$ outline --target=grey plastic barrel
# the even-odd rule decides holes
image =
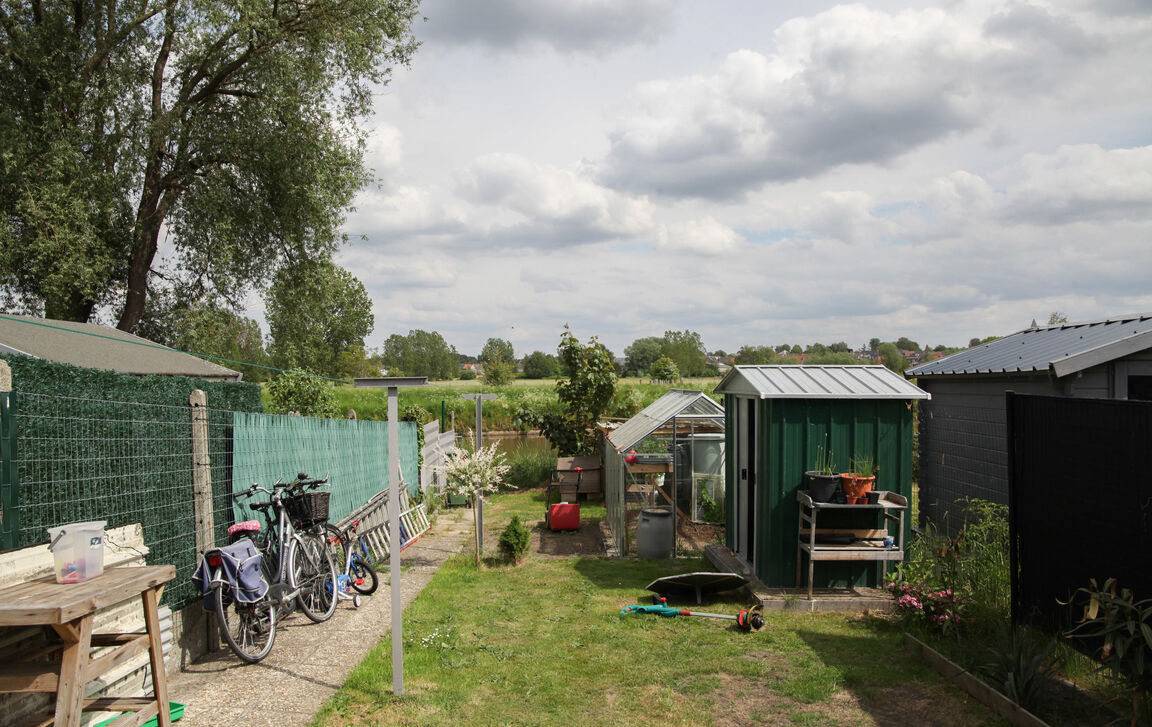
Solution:
[[[656,508],[649,508],[642,511],[639,518],[637,536],[637,544],[638,554],[640,558],[663,559],[671,557],[673,541],[673,524],[672,513],[668,510]]]

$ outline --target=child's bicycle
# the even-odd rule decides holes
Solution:
[[[324,538],[328,549],[337,565],[337,597],[341,600],[352,600],[354,607],[359,608],[361,603],[360,595],[370,595],[376,591],[378,586],[378,576],[369,562],[368,550],[362,538],[356,536],[360,522],[358,518],[342,529],[330,523],[324,524]]]

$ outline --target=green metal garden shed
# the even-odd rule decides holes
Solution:
[[[913,401],[930,398],[928,394],[883,366],[735,366],[724,376],[714,393],[723,394],[726,418],[727,546],[767,587],[797,587],[798,491],[806,488],[804,473],[812,469],[820,451],[831,451],[837,471],[847,471],[852,458],[871,457],[879,468],[876,487],[911,498],[913,450]],[[830,563],[816,572],[816,587],[880,586],[880,565],[871,563]],[[836,512],[844,521],[826,521],[826,526],[856,526],[849,520],[868,516],[868,512]]]

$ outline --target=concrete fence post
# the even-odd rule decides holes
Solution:
[[[14,414],[11,370],[6,361],[0,360],[0,550],[16,548],[19,544],[18,476],[16,462],[17,432]]]
[[[190,394],[189,400],[191,409],[193,494],[195,525],[195,544],[198,563],[205,551],[214,547],[214,524],[213,501],[209,447],[208,416],[205,391],[197,389]],[[214,618],[207,618],[206,635],[208,650],[213,650],[218,643],[218,634]]]

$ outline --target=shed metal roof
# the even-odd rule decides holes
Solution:
[[[1049,372],[1061,377],[1134,353],[1152,348],[1152,314],[1139,314],[1092,321],[1030,328],[911,369],[908,376],[927,376],[969,374]]]
[[[723,421],[724,408],[703,392],[696,390],[685,390],[673,389],[668,392],[607,435],[608,440],[619,453],[631,448],[667,422],[678,416],[685,415],[698,415],[708,416]]]
[[[102,369],[137,375],[155,374],[198,377],[211,380],[241,380],[241,373],[108,326],[0,313],[0,353],[14,353],[82,367]]]
[[[906,400],[930,398],[929,394],[883,366],[813,365],[762,365],[752,366],[742,365],[735,367],[726,374],[714,391],[720,393],[749,396],[765,399],[807,399],[812,398],[835,399],[893,399]]]

